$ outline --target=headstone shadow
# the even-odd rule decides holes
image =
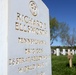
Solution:
[[[76,69],[76,63],[73,63],[73,67],[75,67]],[[68,62],[66,65],[66,67],[69,67],[70,69],[69,64]]]

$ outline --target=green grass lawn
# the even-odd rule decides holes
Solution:
[[[67,56],[61,56],[63,55],[59,56],[52,55],[52,75],[76,75],[76,55],[73,56],[73,67],[71,68],[70,69],[69,64],[68,61],[69,63]]]

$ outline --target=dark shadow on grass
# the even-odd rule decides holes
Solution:
[[[69,63],[68,64],[67,62],[66,67],[69,67]]]
[[[73,66],[76,67],[76,63],[73,63]]]
[[[73,63],[73,67],[76,67],[76,63]],[[68,64],[67,62],[66,67],[69,67],[69,63]]]

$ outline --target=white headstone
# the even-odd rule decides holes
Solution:
[[[54,50],[54,56],[56,54],[56,50]]]
[[[68,54],[71,53],[70,49],[68,49]]]
[[[74,55],[74,50],[72,50],[72,54]]]
[[[0,75],[31,75],[50,75],[52,74],[51,69],[51,59],[50,42],[50,36],[49,19],[49,11],[45,4],[41,1],[43,0],[0,0]]]
[[[67,50],[63,49],[63,55],[66,55],[66,51]]]
[[[56,50],[56,55],[59,56],[60,54],[60,49],[58,47]]]

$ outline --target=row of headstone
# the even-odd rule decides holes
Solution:
[[[64,55],[68,54],[69,51],[73,54],[72,55],[76,54],[76,50],[72,49],[73,50],[67,49],[69,50],[64,49],[63,49],[61,52],[59,48],[56,48],[56,50],[53,50],[52,54],[57,55],[57,56]]]

